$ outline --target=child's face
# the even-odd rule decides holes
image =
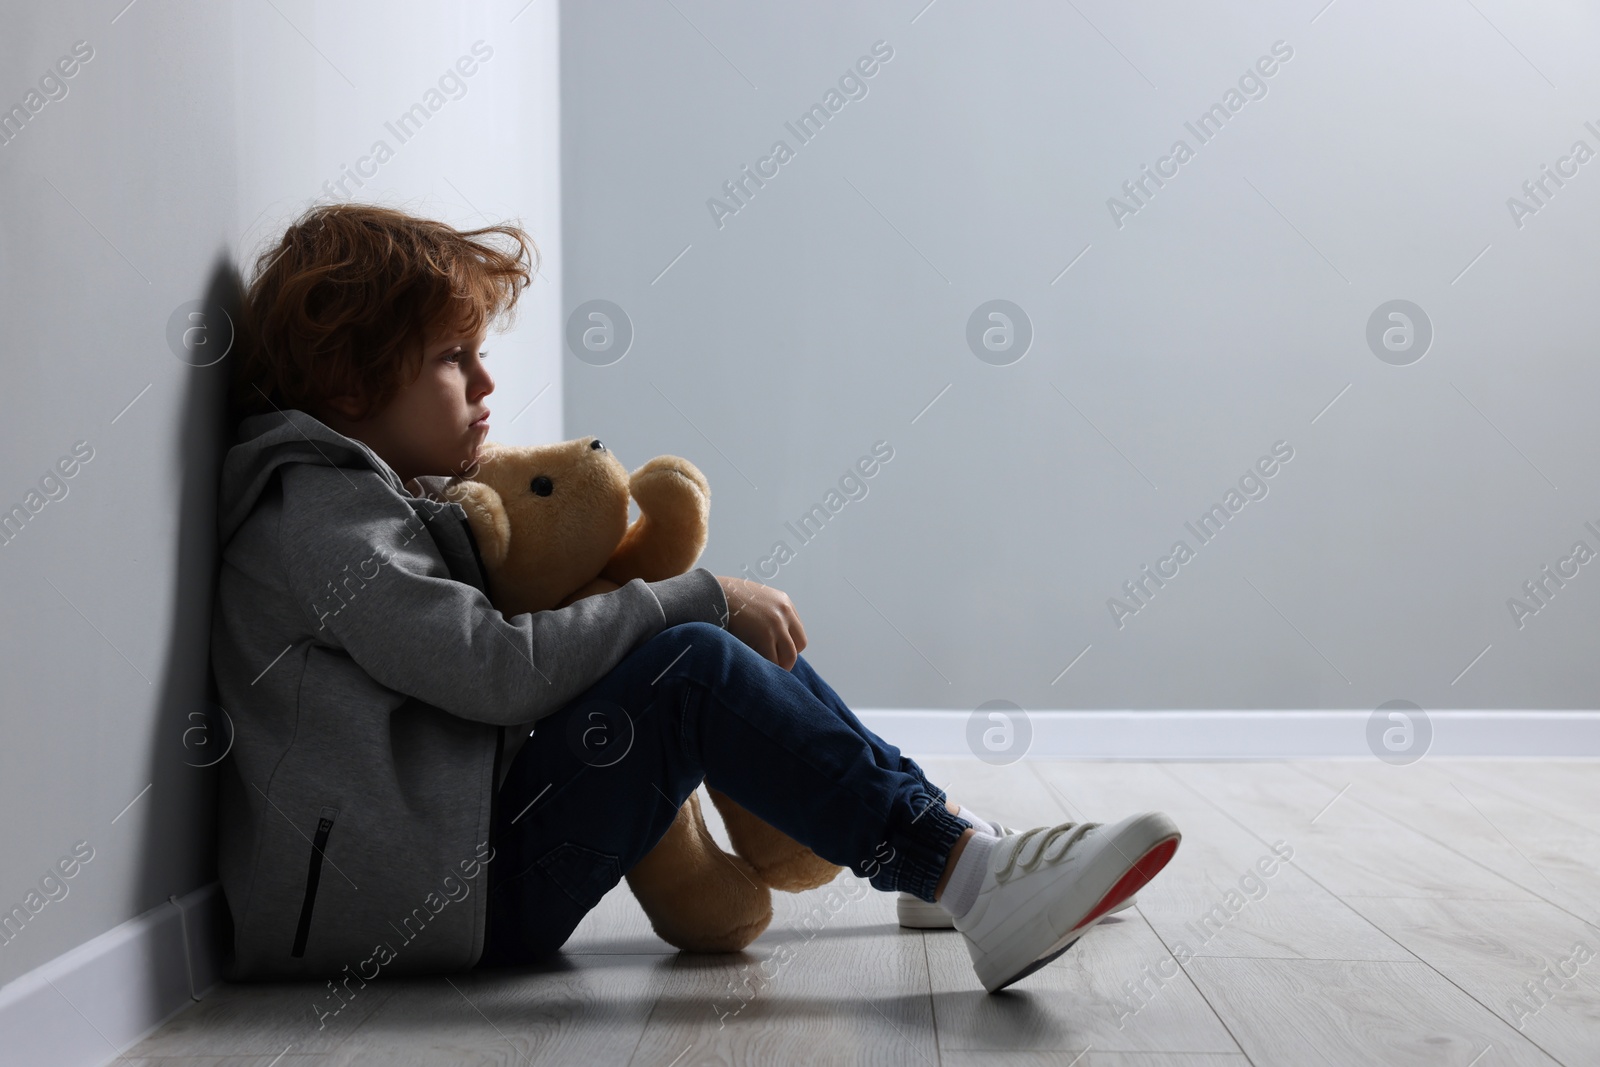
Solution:
[[[475,336],[456,333],[432,336],[424,346],[420,376],[405,386],[379,413],[356,422],[331,427],[366,443],[406,482],[419,475],[454,475],[469,471],[489,433],[489,410],[482,402],[495,386],[482,361],[481,350],[487,327]]]

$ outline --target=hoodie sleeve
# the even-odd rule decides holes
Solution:
[[[719,581],[703,567],[654,584],[636,578],[616,591],[590,596],[564,608],[505,617],[475,587],[452,579],[441,553],[408,503],[374,472],[299,464],[285,470],[279,540],[289,593],[302,603],[313,641],[343,650],[377,682],[463,718],[500,725],[523,723],[549,715],[589,687],[643,641],[669,626],[695,620],[725,627],[727,606]]]

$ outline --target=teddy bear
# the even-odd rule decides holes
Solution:
[[[532,446],[485,445],[470,476],[451,480],[445,494],[464,507],[484,564],[491,603],[506,616],[564,607],[581,598],[613,590],[635,578],[654,582],[688,572],[700,557],[708,536],[710,488],[694,464],[675,456],[657,456],[631,472],[594,436],[564,442]],[[840,870],[709,786],[736,854],[728,855],[708,832],[696,793],[683,804],[665,835],[625,877],[658,936],[681,951],[736,952],[751,943],[772,921],[771,889],[798,892],[828,883]],[[638,504],[639,516],[629,523],[629,498]]]

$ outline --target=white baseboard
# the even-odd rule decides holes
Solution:
[[[1113,760],[1181,760],[1375,758],[1366,740],[1371,709],[1355,711],[1026,711],[1032,737],[1025,758]],[[1600,711],[1427,710],[1433,736],[1425,757],[1600,758]],[[911,756],[974,756],[967,739],[969,712],[908,709],[855,709],[869,727]]]
[[[0,1032],[8,1035],[0,1050],[0,1065],[26,1067],[48,1064],[63,1067],[98,1067],[107,1064],[206,992],[216,981],[222,946],[218,942],[221,911],[225,904],[218,883],[212,883],[141,914],[0,987]]]

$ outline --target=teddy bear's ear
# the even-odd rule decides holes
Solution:
[[[488,568],[497,568],[503,564],[507,556],[511,532],[501,497],[493,488],[481,482],[473,481],[459,481],[450,486],[449,499],[463,506],[485,564]]]

